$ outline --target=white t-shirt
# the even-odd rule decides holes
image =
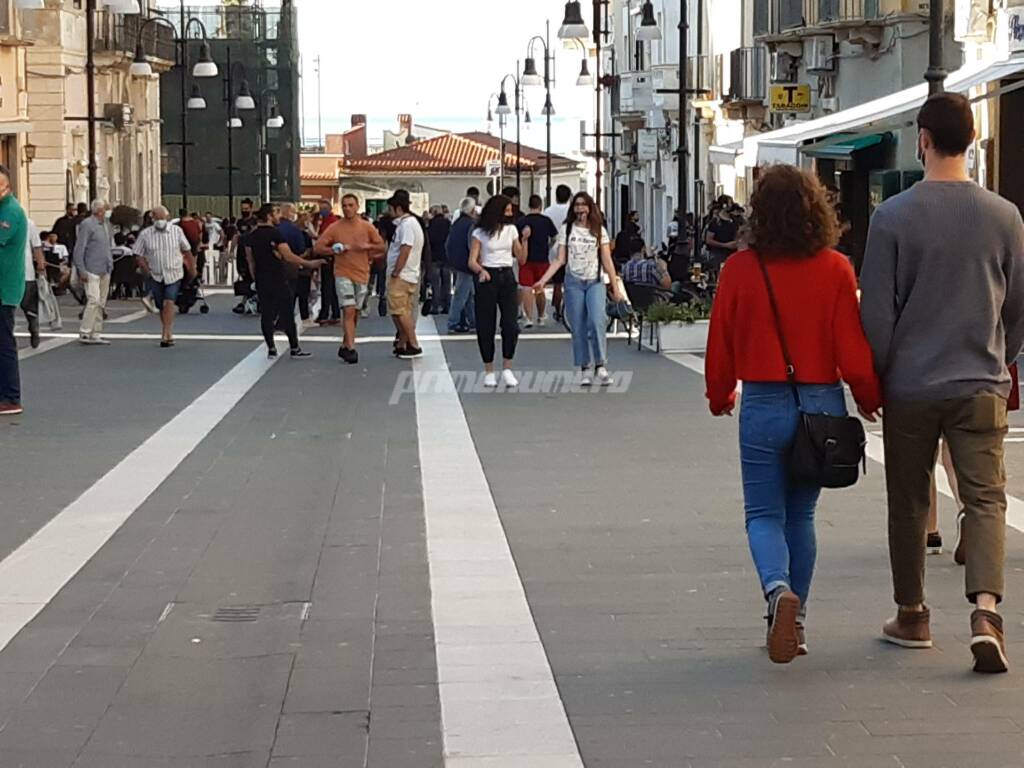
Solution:
[[[569,202],[565,203],[557,203],[551,205],[543,211],[543,214],[549,218],[554,224],[557,230],[564,234],[566,220],[569,214]],[[549,260],[553,261],[557,258],[558,252],[558,245],[557,242],[550,248]]]
[[[486,268],[511,268],[516,260],[514,254],[513,247],[519,236],[518,230],[515,225],[503,225],[496,236],[491,236],[481,229],[475,229],[472,236],[481,243],[480,264]]]
[[[416,218],[408,214],[397,220],[395,234],[390,245],[387,258],[388,273],[391,274],[400,257],[401,247],[406,246],[411,246],[411,251],[408,259],[399,277],[406,282],[418,285],[420,281],[421,263],[424,240],[423,230]]]
[[[558,246],[567,246],[567,271],[582,280],[596,280],[599,274],[600,252],[600,246],[610,244],[610,239],[606,230],[602,226],[600,241],[586,228],[574,223],[571,233],[567,239],[565,227],[559,229]]]
[[[35,268],[35,261],[33,253],[34,249],[42,247],[40,235],[40,231],[32,221],[27,221],[28,235],[26,240],[25,257],[26,281],[34,281],[36,273]]]
[[[211,249],[216,249],[220,241],[223,234],[223,229],[220,223],[215,219],[212,221],[204,224],[208,240],[208,244]]]

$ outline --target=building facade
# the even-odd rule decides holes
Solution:
[[[24,115],[31,127],[27,139],[35,159],[25,163],[29,215],[43,227],[63,213],[66,202],[86,202],[89,197],[87,95],[87,21],[84,0],[58,0],[42,9],[21,11],[22,38],[33,42],[24,52],[25,79]],[[93,43],[96,69],[95,86],[97,198],[145,210],[160,202],[161,193],[160,164],[161,128],[158,78],[132,77],[128,72],[143,23],[149,16],[150,4],[143,0],[140,15],[120,15],[97,10]],[[152,66],[158,71],[174,65],[173,33],[163,25],[149,24],[141,40]]]
[[[185,7],[186,18],[200,19],[208,33],[211,51],[220,73],[216,78],[194,78],[186,71],[186,99],[196,85],[206,104],[205,110],[188,109],[182,100],[181,67],[161,75],[161,108],[164,119],[163,179],[165,204],[174,211],[182,205],[183,184],[187,182],[189,209],[237,215],[240,200],[247,197],[257,201],[294,201],[300,197],[299,158],[301,153],[299,87],[299,60],[295,6],[288,0],[277,5],[230,5]],[[234,104],[244,84],[255,105],[255,109],[239,109]],[[169,17],[180,25],[180,8],[166,8]],[[200,43],[189,41],[190,63],[194,62]],[[272,114],[284,119],[281,128],[266,125]],[[187,167],[183,164],[182,141],[187,142]],[[238,128],[227,127],[233,117],[242,122]],[[194,36],[199,25],[191,24],[189,33]],[[184,136],[182,125],[183,109],[185,113]]]

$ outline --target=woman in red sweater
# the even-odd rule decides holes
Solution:
[[[750,233],[752,248],[732,255],[723,271],[712,314],[706,361],[707,396],[714,416],[733,415],[738,380],[743,382],[739,434],[748,541],[768,605],[768,648],[771,661],[785,663],[806,652],[803,625],[816,556],[814,515],[821,488],[794,485],[788,478],[787,458],[796,434],[800,412],[847,415],[842,379],[849,384],[862,415],[872,422],[881,407],[881,393],[869,346],[860,323],[855,274],[847,258],[833,249],[839,236],[835,212],[827,202],[825,189],[815,177],[794,167],[778,165],[764,171],[753,194]],[[787,370],[761,264],[766,268],[778,306],[782,329],[795,371],[796,391],[787,382]]]

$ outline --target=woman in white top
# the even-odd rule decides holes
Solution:
[[[603,217],[587,192],[577,192],[572,201],[571,208],[572,214],[560,231],[558,239],[558,256],[534,288],[538,292],[543,291],[547,284],[562,266],[566,266],[564,290],[565,315],[571,330],[575,364],[581,371],[579,383],[586,387],[592,385],[591,364],[600,384],[604,386],[611,384],[612,380],[606,366],[606,313],[607,287],[610,283],[612,299],[621,300],[610,248],[610,239],[603,225]]]
[[[468,267],[476,276],[475,299],[477,339],[485,370],[485,387],[497,387],[497,378],[494,367],[497,314],[500,307],[501,320],[503,364],[502,380],[506,387],[516,387],[518,382],[511,369],[518,337],[518,285],[513,269],[513,263],[524,263],[527,256],[526,248],[515,225],[512,201],[503,195],[496,195],[487,201],[472,235]]]

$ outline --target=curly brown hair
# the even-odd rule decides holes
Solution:
[[[818,179],[808,172],[789,165],[776,165],[768,168],[761,174],[751,199],[750,235],[752,247],[761,254],[770,257],[809,258],[823,249],[835,247],[839,239],[839,227],[836,212],[827,199],[826,189]]]

